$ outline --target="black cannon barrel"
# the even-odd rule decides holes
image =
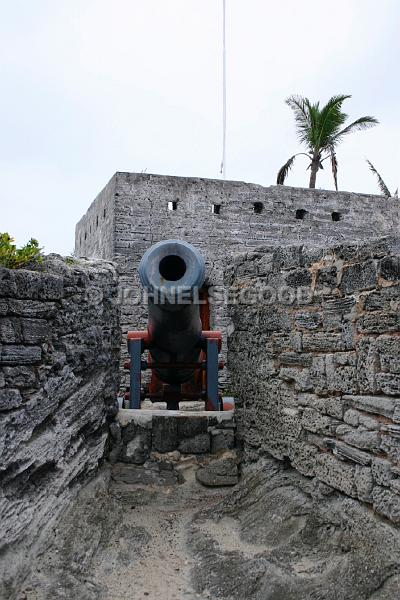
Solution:
[[[202,327],[200,316],[198,291],[204,283],[205,273],[205,264],[203,258],[196,248],[187,242],[176,240],[165,240],[150,247],[143,256],[139,266],[139,275],[142,286],[148,291],[148,327],[150,342],[149,350],[153,361],[163,363],[193,363],[199,359]],[[171,384],[180,384],[190,380],[195,372],[190,368],[170,369],[162,368],[155,371],[161,381]]]

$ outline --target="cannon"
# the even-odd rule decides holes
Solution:
[[[140,262],[138,270],[140,282],[147,293],[148,313],[148,326],[146,331],[128,331],[128,348],[130,360],[124,366],[130,370],[130,386],[126,394],[130,408],[139,409],[143,399],[147,398],[154,402],[166,402],[168,410],[179,410],[179,402],[183,400],[204,400],[207,410],[219,410],[223,408],[221,396],[218,389],[218,371],[224,364],[218,360],[222,337],[220,331],[210,331],[207,294],[204,287],[205,273],[204,259],[196,248],[187,242],[176,240],[167,240],[155,244],[146,251]],[[142,381],[142,371],[151,370],[151,380],[145,386]],[[142,360],[142,354],[148,350],[147,360]]]

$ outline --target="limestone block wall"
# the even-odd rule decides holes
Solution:
[[[0,269],[0,517],[1,525],[0,548],[0,598],[7,598],[15,580],[24,576],[29,568],[29,556],[39,548],[43,531],[67,505],[85,479],[95,471],[104,454],[107,435],[106,426],[107,408],[114,408],[118,381],[120,334],[116,273],[112,264],[101,261],[64,262],[60,257],[52,256],[46,259],[38,271]]]
[[[120,409],[116,419],[110,426],[112,445],[110,460],[136,464],[144,464],[154,452],[163,454],[173,452],[175,456],[196,454],[201,455],[210,453],[216,454],[222,451],[236,448],[234,411],[209,412],[209,411],[197,412],[173,411],[167,416],[164,411]]]
[[[122,343],[122,361],[126,358],[126,332],[130,329],[142,329],[146,323],[146,307],[140,299],[137,267],[141,257],[149,246],[163,239],[178,238],[194,244],[206,258],[207,286],[223,286],[223,274],[224,266],[232,254],[269,244],[277,246],[296,244],[326,246],[346,240],[365,240],[392,232],[399,232],[400,204],[396,199],[354,193],[275,186],[265,187],[244,182],[117,172],[95,200],[76,226],[75,249],[78,256],[107,258],[116,261],[120,277]],[[222,329],[225,341],[230,321],[223,302],[211,305],[212,328]],[[121,375],[125,382],[127,375],[122,370]]]
[[[244,442],[248,461],[266,453],[289,461],[297,470],[373,507],[376,512],[397,523],[400,518],[400,238],[384,238],[359,245],[345,245],[313,250],[300,246],[279,249],[267,248],[236,257],[226,274],[226,285],[238,289],[247,302],[229,306],[233,325],[229,341],[228,364],[237,398],[238,433]],[[257,289],[263,290],[264,301],[251,302]]]

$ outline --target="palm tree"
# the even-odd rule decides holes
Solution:
[[[392,196],[389,190],[381,176],[372,163],[367,159],[366,160],[367,164],[368,164],[370,169],[374,174],[376,177],[378,181],[378,185],[382,193],[385,197],[392,197]],[[394,198],[398,198],[398,188],[397,188],[393,195]]]
[[[346,135],[355,131],[369,128],[377,124],[378,120],[374,117],[370,116],[361,117],[347,126],[343,127],[348,115],[341,111],[343,102],[352,96],[348,95],[333,96],[321,109],[318,101],[312,105],[309,99],[299,96],[291,96],[285,101],[294,112],[298,135],[300,142],[306,146],[308,151],[295,154],[280,169],[277,176],[277,184],[283,185],[289,171],[298,155],[306,155],[310,160],[310,175],[309,188],[315,188],[317,173],[319,169],[323,169],[323,162],[330,157],[332,171],[336,190],[338,189],[337,182],[337,168],[336,147]]]

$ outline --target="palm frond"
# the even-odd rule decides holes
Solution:
[[[308,143],[308,133],[310,129],[311,125],[309,112],[308,107],[309,103],[308,99],[298,95],[292,95],[286,99],[286,104],[293,110],[297,127],[298,136],[300,141],[304,143]]]
[[[307,108],[309,113],[310,127],[307,135],[309,147],[313,152],[318,151],[318,135],[319,131],[320,115],[319,102],[312,104],[310,102],[307,98]]]
[[[358,130],[364,130],[372,127],[380,123],[375,117],[371,116],[366,116],[358,119],[337,133],[334,137],[333,142],[337,143],[343,136]]]
[[[380,175],[373,165],[369,160],[365,160],[368,164],[370,169],[374,174],[377,178],[379,187],[383,195],[387,197],[391,197],[391,194],[388,188]]]
[[[341,110],[343,102],[347,99],[351,98],[351,95],[346,95],[342,94],[333,96],[320,111],[318,127],[318,138],[316,141],[319,149],[325,149],[330,145],[330,141],[338,132],[345,122],[348,115]]]
[[[297,154],[295,154],[282,166],[277,175],[277,184],[280,185],[284,185],[285,180],[289,172],[292,167]]]
[[[330,155],[332,171],[335,187],[336,191],[338,191],[337,173],[338,169],[337,168],[338,166],[336,154],[334,150],[334,149],[333,145],[330,149]]]

